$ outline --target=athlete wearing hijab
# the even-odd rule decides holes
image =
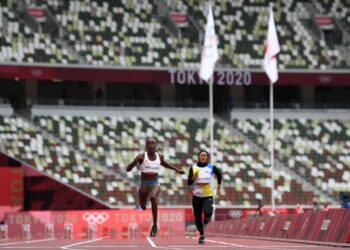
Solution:
[[[196,226],[200,234],[199,241],[198,239],[199,244],[205,244],[205,237],[204,230],[207,224],[208,224],[213,213],[213,207],[214,189],[213,185],[214,179],[214,174],[217,178],[218,185],[216,193],[219,195],[221,186],[222,176],[220,172],[217,167],[209,163],[209,154],[206,150],[201,150],[198,154],[198,162],[190,168],[188,176],[188,185],[192,186],[192,190],[193,196],[192,203]],[[202,222],[202,214],[204,211],[204,219]]]

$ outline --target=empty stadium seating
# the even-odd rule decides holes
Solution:
[[[7,154],[26,163],[44,173],[64,183],[71,184],[86,193],[104,201],[112,205],[121,205],[127,203],[126,193],[116,192],[116,186],[120,190],[130,191],[134,187],[131,185],[127,185],[114,173],[109,172],[97,162],[93,162],[85,157],[83,153],[72,149],[66,144],[47,134],[43,133],[30,122],[18,117],[5,117],[1,116],[0,119],[1,140],[5,142],[5,150]]]
[[[48,9],[57,21],[60,27],[59,37],[52,37],[48,34],[33,31],[25,23],[11,1],[2,0],[0,9],[3,19],[2,35],[0,41],[0,60],[7,62],[44,62],[49,63],[72,64],[78,63],[96,65],[145,66],[174,66],[182,68],[198,68],[200,58],[201,44],[186,37],[177,37],[172,35],[157,15],[157,6],[156,1],[139,1],[135,0],[107,1],[100,2],[95,0],[83,1],[78,0],[70,1],[51,0],[47,1],[37,0],[34,5]],[[229,1],[216,0],[212,2],[215,20],[216,30],[219,40],[220,60],[217,65],[224,67],[247,68],[261,68],[267,27],[269,1]],[[304,5],[304,1],[295,0],[293,1],[280,1],[274,5],[276,22],[281,48],[279,56],[280,69],[344,69],[348,67],[345,57],[335,45],[328,44],[322,39],[317,39],[302,21],[312,18],[313,13]],[[189,14],[196,22],[199,30],[203,31],[206,20],[206,2],[173,0],[167,2],[168,10]],[[345,1],[317,1],[320,14],[326,14],[337,18],[348,27],[350,15]]]
[[[137,185],[139,181],[139,174],[136,170],[126,173],[125,168],[127,164],[131,162],[138,153],[144,150],[146,136],[155,136],[159,141],[159,148],[169,162],[188,172],[189,167],[197,161],[197,153],[200,148],[208,149],[209,129],[207,119],[163,117],[165,118],[74,116],[43,115],[34,117],[34,123],[18,117],[0,116],[0,134],[8,154],[25,162],[53,177],[63,182],[68,183],[93,196],[111,205],[127,205],[132,206],[136,204]],[[257,204],[257,199],[263,199],[264,203],[269,204],[271,200],[271,184],[269,164],[269,160],[259,153],[255,151],[244,141],[231,133],[230,129],[219,123],[215,123],[215,163],[223,172],[224,187],[219,203],[224,206],[237,205],[251,206]],[[292,178],[288,173],[278,170],[275,174],[276,204],[284,204],[293,205],[297,203],[310,204],[319,197],[310,191],[304,190],[302,185]],[[160,205],[190,205],[190,196],[187,186],[187,175],[174,175],[171,170],[163,170],[160,179],[164,195],[160,196]]]
[[[311,119],[276,119],[274,125],[275,145],[274,149],[277,158],[284,162],[288,167],[318,188],[336,198],[341,190],[350,190],[349,181],[350,168],[349,159],[350,146],[349,141],[350,136],[349,131],[350,125],[348,121],[336,119],[323,120]],[[246,119],[242,120],[234,119],[233,124],[248,137],[267,150],[269,146],[269,137],[266,136],[270,130],[269,120],[263,118],[259,119]]]
[[[77,59],[73,57],[68,48],[66,48],[60,40],[43,33],[35,32],[21,20],[21,16],[15,11],[11,5],[7,5],[5,1],[1,1],[1,5],[0,9],[2,20],[2,29],[0,29],[0,57],[2,62],[26,62],[31,63],[35,62],[42,63],[57,63],[61,64],[78,63]]]

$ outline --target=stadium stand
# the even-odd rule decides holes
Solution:
[[[274,124],[276,140],[275,148],[276,156],[292,169],[304,177],[306,181],[312,182],[316,186],[324,192],[327,192],[334,197],[342,190],[350,188],[347,181],[349,177],[348,155],[349,149],[349,121],[343,120],[289,119],[277,119]],[[249,119],[247,120],[234,120],[233,124],[250,138],[266,149],[269,144],[269,139],[265,136],[269,129],[269,121],[264,119]]]
[[[66,1],[51,0],[22,1],[0,0],[0,61],[7,63],[49,63],[46,65],[115,66],[130,68],[137,66],[148,66],[152,69],[162,67],[175,67],[179,69],[194,69],[199,67],[201,42],[197,35],[189,36],[186,30],[191,23],[195,29],[202,30],[205,24],[206,7],[205,2],[172,0],[165,3],[160,11],[160,1],[142,1],[132,0],[110,1],[82,0]],[[9,155],[112,206],[134,206],[138,180],[136,173],[124,173],[123,168],[138,152],[142,151],[145,137],[151,135],[158,137],[167,158],[178,167],[186,168],[196,161],[196,153],[199,148],[208,148],[209,131],[207,117],[183,118],[169,115],[145,117],[139,114],[133,116],[95,115],[91,112],[84,116],[77,112],[66,115],[51,113],[34,115],[32,120],[4,113],[0,116],[1,138]],[[276,141],[275,150],[277,158],[286,169],[277,168],[275,174],[277,204],[293,205],[298,203],[311,205],[315,201],[335,203],[330,197],[337,197],[338,192],[350,189],[346,181],[349,177],[349,122],[341,119],[322,120],[310,118],[276,119]],[[282,51],[279,55],[279,69],[301,70],[348,69],[349,64],[346,39],[346,30],[349,25],[349,11],[346,0],[309,2],[297,0],[274,3],[275,17]],[[215,124],[215,156],[224,173],[225,189],[220,205],[226,206],[235,205],[249,206],[257,204],[257,200],[262,199],[269,204],[271,200],[271,187],[267,139],[268,120],[247,118],[243,120],[234,119],[227,123],[219,120]],[[221,68],[256,69],[261,68],[267,25],[268,7],[273,1],[263,0],[237,1],[212,1],[221,57],[217,65]],[[186,176],[174,176],[165,170],[161,180],[168,195],[160,200],[161,205],[176,205],[189,204],[189,196],[186,191]],[[312,26],[317,15],[334,21],[332,25],[339,25],[343,35],[341,42],[327,40],[325,32]],[[36,30],[35,25],[42,25],[33,15],[35,10],[43,10],[54,19],[59,28],[59,32],[46,32],[42,29]],[[186,23],[177,24],[175,34],[167,21],[168,14],[186,18]],[[85,86],[92,94],[96,89],[94,83],[74,82],[78,87],[74,99]],[[39,87],[22,89],[42,96],[47,86],[40,82]],[[72,90],[72,85],[64,83],[64,88],[56,88],[66,97],[66,90]],[[99,82],[103,89],[104,94],[108,95],[108,87]],[[25,18],[32,15],[34,25]],[[146,88],[138,86],[134,88],[146,92]],[[175,98],[187,91],[176,93]],[[243,91],[237,95],[250,95]],[[311,191],[305,184],[312,185]],[[319,191],[326,192],[325,197]]]
[[[101,200],[112,206],[121,205],[132,206],[136,204],[135,198],[136,188],[139,178],[136,172],[125,173],[123,169],[144,147],[145,137],[152,135],[159,139],[161,150],[169,161],[179,168],[186,169],[196,161],[199,148],[208,148],[209,129],[206,118],[180,118],[175,115],[162,117],[120,116],[104,116],[102,111],[101,115],[34,115],[34,123],[19,117],[1,117],[1,138],[5,141],[6,152],[10,155],[63,182],[72,185],[80,190]],[[225,186],[219,205],[227,206],[234,205],[252,206],[257,204],[257,200],[262,200],[268,204],[271,198],[271,182],[268,156],[256,149],[232,129],[231,125],[219,120],[215,125],[215,163],[222,169]],[[311,205],[314,200],[331,202],[328,198],[310,190],[299,180],[295,178],[293,174],[282,169],[275,169],[276,204],[293,205],[297,203]],[[190,196],[186,191],[186,176],[173,175],[171,171],[163,171],[160,178],[165,195],[159,199],[161,205],[184,205],[189,203]],[[251,120],[243,121],[235,120],[236,127],[266,150],[266,141],[262,141],[262,134],[266,134],[266,129],[256,130]],[[346,178],[346,172],[339,174],[333,186],[320,185],[320,179],[306,173],[312,172],[307,167],[296,163],[292,170],[298,173],[304,169],[305,181],[309,182],[323,190],[327,188],[334,188],[334,193],[341,184],[341,178]],[[296,158],[313,157],[313,151],[306,150],[303,155]],[[287,151],[277,143],[278,156]],[[291,144],[287,149],[293,151]],[[344,166],[347,159],[344,155]],[[291,137],[291,141],[296,140]],[[260,128],[259,124],[255,127]]]
[[[293,112],[279,111],[274,123],[274,136],[275,140],[274,149],[276,158],[284,164],[286,168],[291,170],[322,192],[336,199],[339,192],[350,189],[348,182],[349,168],[348,154],[349,150],[349,118],[345,113],[334,111],[327,114],[327,119],[325,119],[323,114],[314,110],[312,114],[305,111]],[[264,115],[256,114],[249,117],[242,117],[232,116],[232,124],[236,128],[249,139],[267,151],[270,144],[269,136],[265,136],[269,133],[269,120]]]
[[[180,36],[173,35],[164,20],[164,16],[157,14],[158,1],[139,1],[133,0],[111,1],[60,1],[54,0],[46,1],[34,0],[31,7],[39,7],[49,11],[59,26],[59,35],[52,35],[34,31],[24,21],[21,14],[26,13],[27,9],[21,10],[10,1],[1,0],[3,21],[0,60],[7,62],[40,62],[70,64],[78,63],[95,65],[143,66],[197,68],[200,60],[200,44],[198,40],[181,34],[181,28],[177,27]],[[344,1],[335,1],[331,4],[326,1],[318,1],[315,7],[318,12],[312,13],[305,1],[280,1],[274,5],[276,16],[275,18],[282,50],[279,56],[280,69],[345,69],[349,66],[347,55],[348,46],[344,43],[349,25],[349,12]],[[263,55],[265,34],[268,15],[268,6],[273,1],[239,1],[217,0],[213,2],[216,28],[219,41],[219,51],[222,56],[218,64],[222,67],[249,68],[260,68]],[[185,14],[194,21],[197,32],[205,25],[206,2],[173,0],[164,7],[166,16],[173,11]],[[328,43],[322,30],[318,28],[312,29],[309,24],[313,22],[315,14],[330,15],[341,28],[340,40]]]
[[[223,180],[220,193],[213,196],[214,212],[208,227],[204,225],[206,236],[213,237],[212,233],[225,237],[225,241],[209,242],[209,247],[219,244],[234,245],[231,235],[253,237],[271,236],[288,247],[300,247],[293,244],[321,242],[325,246],[349,247],[350,237],[349,225],[350,181],[350,0],[214,0],[208,1],[180,0],[0,0],[0,169],[3,184],[0,199],[0,235],[5,245],[48,244],[46,248],[58,246],[63,239],[84,241],[76,244],[62,243],[64,248],[83,243],[94,249],[105,246],[104,238],[108,238],[110,244],[132,246],[134,240],[159,228],[157,237],[165,237],[169,244],[178,235],[195,246],[196,227],[191,190],[187,185],[188,171],[197,161],[199,151],[203,149],[213,154],[211,162],[221,170]],[[128,173],[125,168],[145,147],[147,137],[154,137],[166,160],[187,174],[180,175],[163,167],[157,177],[152,174],[143,179],[159,179],[161,192],[157,199],[158,221],[151,222],[155,205],[153,197],[149,197],[146,212],[139,202],[140,181],[139,164]],[[219,52],[210,81],[203,81],[199,73],[201,59],[205,58],[204,32],[207,21],[208,2],[212,7]],[[278,82],[271,83],[262,66],[271,5],[281,51],[271,59],[277,59]],[[270,145],[270,110],[274,115],[274,149]],[[212,124],[214,141],[210,146]],[[7,243],[16,237],[19,241]]]
[[[0,9],[2,20],[2,27],[0,31],[2,35],[0,37],[0,57],[2,62],[24,62],[31,63],[35,62],[68,64],[69,63],[76,63],[77,61],[62,44],[62,41],[56,39],[48,34],[35,32],[19,18],[19,14],[13,9],[10,4],[6,4],[6,1],[2,1]]]
[[[114,193],[116,185],[121,190],[132,188],[132,185],[127,185],[114,174],[112,174],[96,162],[91,162],[91,160],[85,158],[81,152],[72,150],[65,144],[53,137],[42,132],[29,121],[19,117],[5,117],[1,116],[1,135],[2,139],[5,143],[5,150],[8,155],[20,160],[42,172],[64,183],[71,184],[86,193],[98,198],[107,201],[112,204],[117,204],[116,197],[120,203],[126,203],[126,196],[123,196],[123,193]]]

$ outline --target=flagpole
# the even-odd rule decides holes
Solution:
[[[199,74],[200,78],[209,84],[209,127],[210,133],[209,131],[210,140],[209,138],[210,156],[210,162],[214,163],[214,129],[213,106],[213,84],[214,72],[215,64],[219,57],[218,52],[218,46],[217,48],[218,43],[217,38],[215,32],[215,28],[213,15],[212,10],[210,2],[208,6],[208,10],[207,23],[205,29],[205,35],[203,47],[202,52],[201,62]],[[213,198],[213,206],[214,210],[213,213],[212,220],[215,220],[215,201]]]
[[[275,209],[275,192],[274,173],[274,129],[274,125],[273,121],[274,117],[274,107],[273,102],[274,104],[273,95],[273,84],[274,83],[270,82],[270,150],[271,174],[271,208],[273,212]]]
[[[213,75],[210,79],[209,84],[209,117],[210,135],[210,160],[213,164],[214,160],[213,151],[214,131],[213,128],[214,124],[213,111]]]
[[[214,75],[213,74],[209,81],[209,117],[210,135],[210,161],[213,165],[214,163],[214,154],[213,150],[214,150],[213,144],[214,140],[214,126],[213,107],[213,79]],[[215,212],[216,208],[215,201],[215,196],[213,196],[213,210],[212,221],[215,221]]]
[[[270,11],[268,26],[268,30],[267,37],[265,45],[265,53],[263,66],[270,81],[270,142],[270,161],[271,167],[270,165],[271,177],[271,208],[274,212],[275,208],[275,193],[274,172],[274,125],[273,120],[274,122],[274,116],[273,85],[278,79],[277,59],[277,55],[280,51],[280,47],[277,35],[276,26],[274,22],[273,13],[273,6],[270,6]]]

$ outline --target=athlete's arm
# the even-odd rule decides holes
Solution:
[[[185,172],[184,171],[177,168],[169,163],[168,163],[164,160],[164,156],[160,154],[159,154],[161,165],[166,168],[174,170],[178,173],[181,174],[185,174]]]
[[[127,171],[128,172],[132,170],[137,164],[141,164],[143,162],[144,158],[144,154],[140,153],[142,154],[137,155],[135,159],[128,165],[126,169]]]
[[[217,190],[217,195],[221,194],[220,193],[221,184],[222,180],[222,175],[219,169],[215,166],[213,166],[213,173],[216,175],[218,183]]]
[[[189,171],[187,183],[190,187],[194,182],[193,169],[193,168],[191,167]]]

